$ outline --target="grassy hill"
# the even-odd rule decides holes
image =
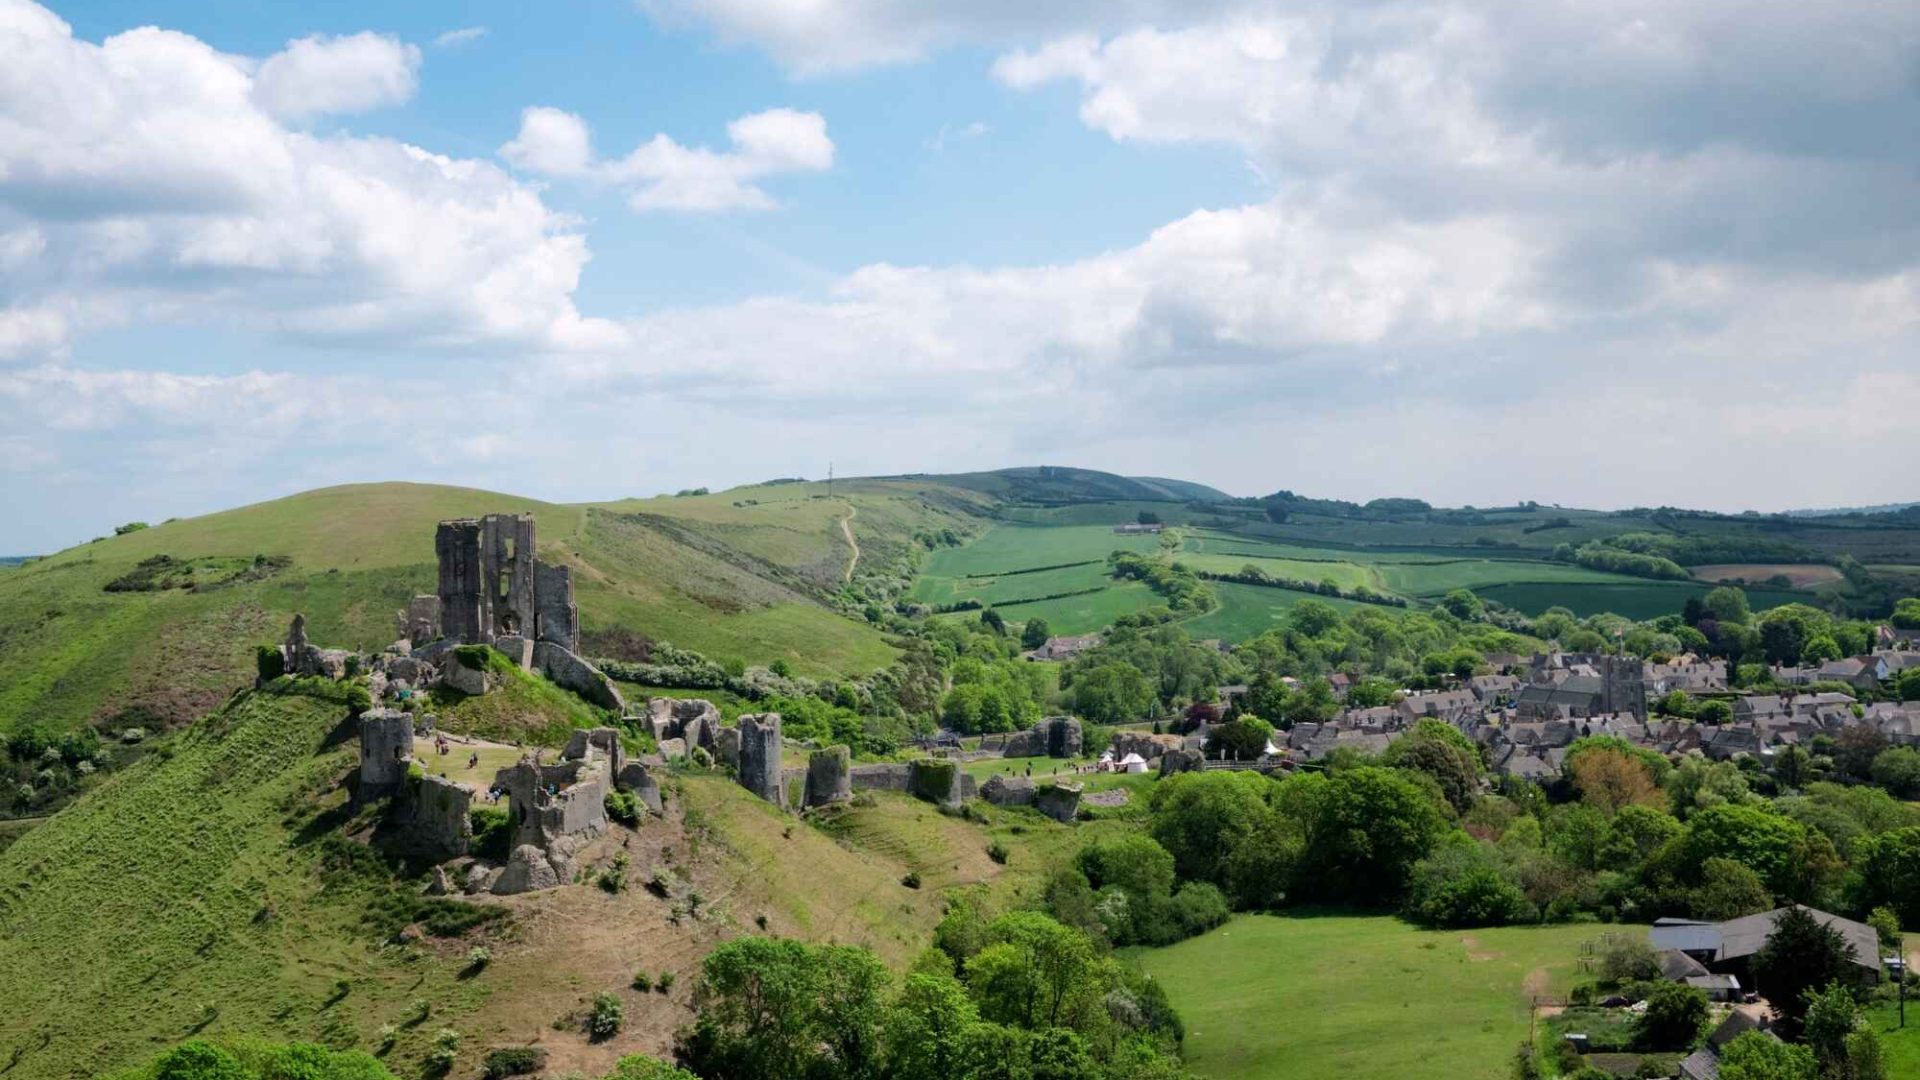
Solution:
[[[0,859],[0,1070],[11,1080],[90,1077],[199,1032],[307,1040],[381,1053],[401,1075],[412,1075],[436,1030],[449,1026],[465,1036],[460,1078],[472,1077],[485,1047],[537,1043],[550,1050],[555,1072],[604,1073],[621,1053],[660,1052],[689,1013],[694,969],[719,940],[760,929],[808,940],[866,944],[898,969],[925,947],[950,890],[1028,894],[1082,832],[1027,811],[994,812],[994,827],[943,814],[904,796],[885,794],[812,825],[778,812],[721,774],[683,774],[667,782],[667,818],[604,834],[580,856],[592,868],[629,854],[636,885],[615,893],[586,883],[526,896],[451,902],[422,898],[421,883],[359,842],[367,819],[350,814],[340,780],[354,764],[342,700],[247,691],[1,851]],[[621,994],[630,1020],[620,1037],[596,1044],[566,1025],[600,991]],[[636,884],[658,862],[670,863],[703,898],[699,918],[672,918],[672,905]],[[635,971],[681,976],[670,994],[632,990]],[[483,970],[468,966],[468,950],[482,943],[493,953]],[[1005,866],[986,856],[994,838],[1014,850]],[[919,889],[901,884],[909,870],[923,877]]]

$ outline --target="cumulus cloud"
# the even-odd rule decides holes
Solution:
[[[0,2],[0,181],[0,281],[10,293],[3,344],[14,352],[55,353],[67,335],[103,321],[224,319],[272,333],[430,347],[561,346],[614,340],[617,327],[579,315],[571,297],[588,254],[573,220],[546,207],[537,192],[485,161],[452,158],[389,139],[313,134],[287,127],[276,112],[301,101],[306,114],[361,108],[410,94],[417,51],[375,35],[303,39],[263,63],[225,54],[186,34],[145,27],[92,43],[78,39],[52,12],[22,0]]]
[[[274,116],[294,118],[363,112],[405,102],[415,93],[421,50],[394,37],[363,32],[345,37],[312,36],[289,42],[286,48],[262,61],[254,75],[253,96],[261,108]]]
[[[637,210],[715,211],[771,208],[777,204],[756,182],[776,174],[828,170],[836,151],[820,114],[779,108],[740,117],[728,124],[730,151],[685,146],[662,133],[617,160],[599,160],[593,152],[589,127],[581,117],[555,108],[535,106],[523,111],[520,132],[499,151],[509,162],[526,171],[557,177],[585,177],[626,188],[630,205]]]

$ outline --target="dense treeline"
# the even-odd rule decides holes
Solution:
[[[1338,583],[1328,579],[1317,583],[1272,575],[1251,563],[1232,573],[1196,571],[1196,576],[1204,580],[1229,582],[1306,592],[1364,603],[1405,608],[1409,603],[1405,597],[1380,593],[1365,586],[1360,586],[1350,590],[1341,588]]]
[[[1142,581],[1166,599],[1168,608],[1179,616],[1197,615],[1211,610],[1219,604],[1216,595],[1191,569],[1177,562],[1116,550],[1109,557],[1110,574],[1117,578]]]

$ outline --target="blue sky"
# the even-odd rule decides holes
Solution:
[[[605,498],[795,474],[942,471],[1049,462],[1191,478],[1249,495],[1280,488],[1342,497],[1415,494],[1441,502],[1785,508],[1911,500],[1920,386],[1919,11],[1911,3],[1543,2],[1372,0],[1368,3],[818,0],[650,0],[560,5],[0,3],[0,497],[0,552],[53,550],[130,519],[188,515],[331,483],[398,478],[469,484],[555,499]]]

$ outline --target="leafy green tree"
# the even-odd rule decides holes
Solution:
[[[1850,1077],[1853,1073],[1847,1068],[1848,1038],[1860,1024],[1861,1016],[1851,991],[1835,981],[1822,989],[1809,989],[1805,995],[1804,1022],[1804,1040],[1821,1069],[1828,1075]]]
[[[1824,613],[1803,604],[1789,604],[1769,610],[1758,621],[1762,649],[1770,663],[1791,664],[1799,662],[1811,641],[1829,628],[1830,621]]]
[[[1341,771],[1328,778],[1307,826],[1305,884],[1325,899],[1371,904],[1390,903],[1403,896],[1415,862],[1424,857],[1447,829],[1445,816],[1427,790],[1398,770],[1366,766]]]
[[[1440,603],[1441,607],[1458,619],[1469,621],[1480,618],[1484,613],[1484,604],[1473,592],[1463,587],[1447,592]]]
[[[1896,696],[1903,702],[1920,701],[1920,665],[1900,672],[1896,677],[1893,685]]]
[[[1076,856],[1075,863],[1095,889],[1111,886],[1119,887],[1143,899],[1171,894],[1175,879],[1175,860],[1165,847],[1149,836],[1131,833],[1095,841],[1084,846]]]
[[[1796,1042],[1802,1037],[1811,991],[1848,978],[1853,950],[1839,932],[1814,918],[1805,907],[1792,906],[1782,910],[1761,950],[1752,957],[1751,967],[1759,992],[1766,996],[1778,1015],[1781,1035]]]
[[[1810,839],[1804,826],[1794,820],[1762,807],[1719,805],[1697,812],[1689,819],[1686,846],[1695,865],[1702,865],[1710,858],[1727,858],[1754,869],[1776,895],[1795,897],[1806,895],[1806,873],[1819,868],[1810,865]]]
[[[1074,994],[1088,991],[1093,985],[1089,977],[1096,963],[1091,944],[1086,936],[1039,912],[1019,911],[998,917],[989,927],[989,945],[967,963],[967,983],[983,1017],[1029,1029],[1057,1026],[1069,1018],[1065,1015]]]
[[[1004,617],[993,607],[983,609],[979,618],[980,623],[997,635],[1004,636],[1007,632],[1007,627]]]
[[[254,1080],[249,1071],[227,1050],[200,1040],[190,1040],[161,1055],[152,1065],[151,1080]]]
[[[1337,714],[1339,707],[1329,682],[1321,678],[1311,678],[1303,681],[1299,689],[1289,696],[1284,706],[1284,717],[1289,727],[1295,724],[1325,722]]]
[[[1839,659],[1844,655],[1839,645],[1831,634],[1818,634],[1809,639],[1803,648],[1800,657],[1800,663],[1810,666],[1815,666]]]
[[[1700,703],[1694,710],[1693,719],[1698,723],[1717,726],[1723,726],[1732,722],[1734,715],[1733,707],[1729,702],[1718,699],[1710,699]]]
[[[1743,590],[1733,586],[1720,586],[1709,591],[1701,601],[1708,616],[1718,622],[1725,623],[1744,624],[1751,619],[1751,609]]]
[[[1351,708],[1371,708],[1392,704],[1401,696],[1395,684],[1389,680],[1376,676],[1365,676],[1355,681],[1349,688],[1345,703]]]
[[[1456,812],[1465,812],[1478,796],[1481,772],[1478,750],[1460,731],[1441,721],[1422,718],[1413,728],[1391,743],[1382,757],[1383,764],[1420,773],[1432,779],[1438,786],[1443,796]]]
[[[1287,612],[1286,619],[1292,630],[1308,638],[1319,638],[1329,633],[1341,623],[1340,613],[1331,604],[1315,599],[1303,599],[1294,604]]]
[[[1140,670],[1128,663],[1106,663],[1075,675],[1071,686],[1075,710],[1080,716],[1097,723],[1119,723],[1139,719],[1149,713],[1155,702],[1154,690]]]
[[[1905,629],[1920,629],[1920,598],[1908,597],[1897,601],[1889,621],[1894,626]]]
[[[1661,982],[1656,984],[1648,994],[1644,1011],[1634,1026],[1637,1040],[1643,1048],[1659,1051],[1686,1050],[1699,1035],[1708,1015],[1708,1000],[1702,991],[1683,983]]]
[[[1753,801],[1747,779],[1732,762],[1714,762],[1699,758],[1690,758],[1672,771],[1665,782],[1669,806],[1675,815],[1685,820],[1697,811],[1725,805],[1745,805]]]
[[[1685,830],[1673,816],[1657,809],[1638,805],[1629,805],[1621,808],[1608,824],[1607,834],[1598,853],[1597,860],[1601,867],[1622,871],[1636,870],[1664,846],[1682,834]]]
[[[1906,799],[1920,798],[1920,751],[1910,747],[1895,747],[1882,752],[1874,758],[1870,770],[1874,783],[1884,788],[1897,798]]]
[[[1036,616],[1027,620],[1022,630],[1021,637],[1021,643],[1024,648],[1031,650],[1044,646],[1051,636],[1050,628],[1045,619]]]
[[[1903,943],[1900,918],[1892,908],[1883,905],[1876,907],[1870,912],[1867,923],[1875,929],[1883,955],[1895,955],[1901,950]]]
[[[1701,884],[1690,893],[1690,908],[1695,918],[1712,921],[1724,921],[1766,911],[1773,907],[1773,895],[1760,875],[1750,868],[1732,859],[1715,857],[1706,860],[1700,872]]]
[[[1207,732],[1206,753],[1211,757],[1237,761],[1254,761],[1262,757],[1274,731],[1272,726],[1254,715],[1246,714],[1233,720],[1212,726]]]
[[[1534,908],[1494,848],[1457,832],[1454,839],[1439,846],[1426,858],[1417,862],[1412,870],[1405,912],[1408,918],[1428,926],[1449,927],[1501,926],[1531,918]]]
[[[886,1023],[887,1075],[898,1080],[948,1080],[958,1074],[965,1055],[967,1033],[978,1021],[977,1009],[961,983],[949,973],[916,972],[907,976],[900,994],[890,1009]]]
[[[1806,1047],[1783,1042],[1766,1032],[1750,1031],[1729,1042],[1721,1051],[1718,1074],[1721,1080],[1818,1080],[1818,1068],[1812,1053]]]
[[[1856,840],[1854,847],[1854,868],[1858,872],[1860,897],[1863,904],[1890,908],[1902,925],[1920,925],[1920,826],[1911,826]]]
[[[1890,746],[1886,736],[1871,727],[1856,724],[1844,727],[1834,739],[1833,755],[1835,766],[1843,776],[1860,781],[1871,780],[1873,762]]]
[[[1277,828],[1274,812],[1262,798],[1263,789],[1272,783],[1251,772],[1191,772],[1174,775],[1156,784],[1150,798],[1152,838],[1173,856],[1180,875],[1188,879],[1223,883],[1225,860],[1238,844],[1256,832]]]
[[[816,1069],[832,1069],[835,1075],[868,1076],[875,1071],[887,972],[868,950],[842,946],[812,946],[796,941],[746,937],[720,944],[705,960],[695,999],[700,1011],[694,1024],[678,1037],[675,1056],[702,1076],[718,1080],[738,1080],[766,1076],[803,1076]]]

